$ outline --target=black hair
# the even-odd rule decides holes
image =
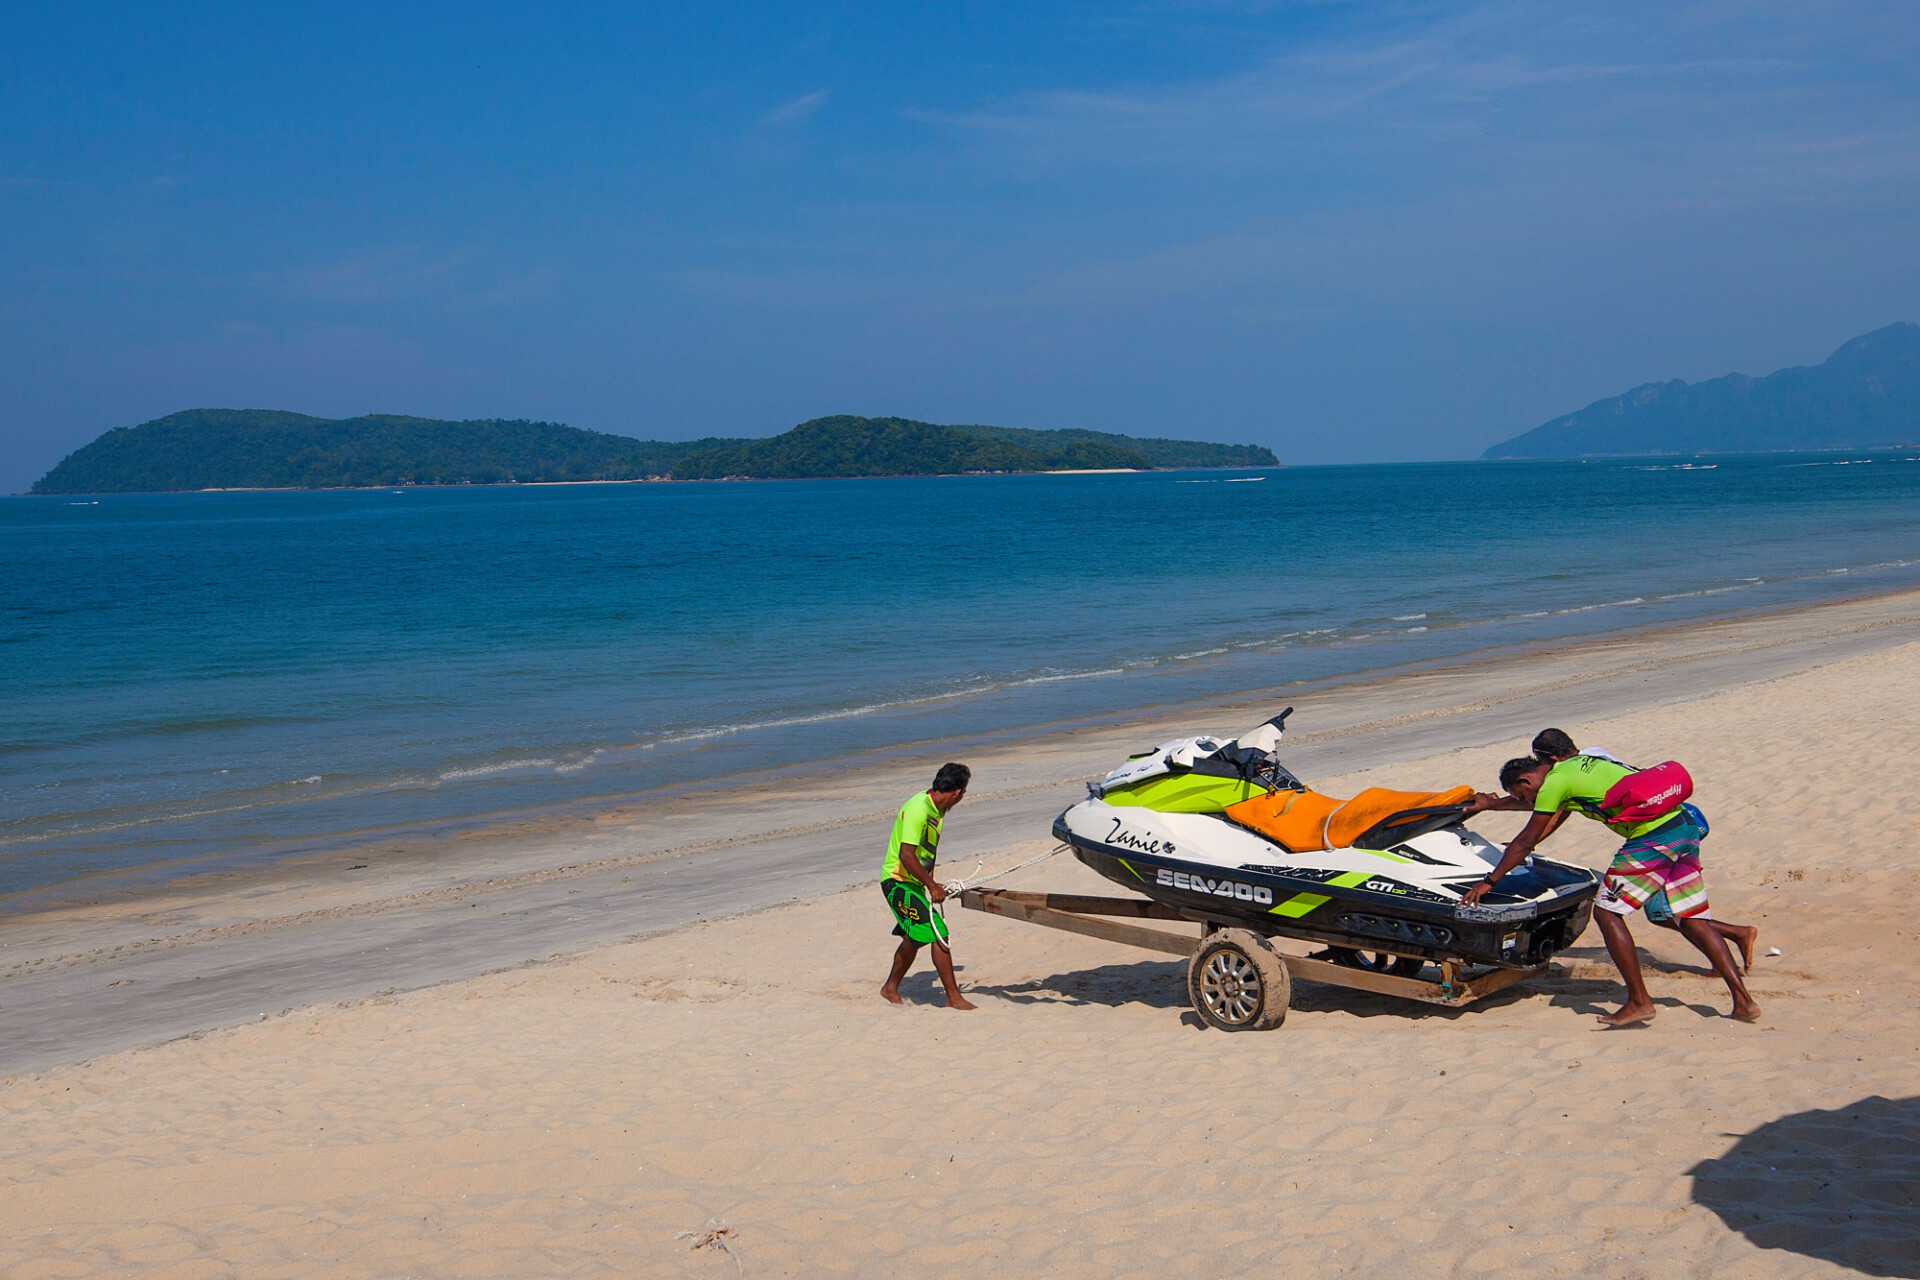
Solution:
[[[1515,783],[1521,776],[1534,770],[1547,762],[1532,756],[1511,759],[1502,766],[1499,775],[1499,783],[1504,790],[1511,791]]]
[[[971,776],[970,768],[963,764],[948,762],[938,770],[929,791],[964,791],[969,784]]]
[[[1531,751],[1538,757],[1545,759],[1560,759],[1579,754],[1577,747],[1569,735],[1557,728],[1546,728],[1535,736],[1530,745]]]

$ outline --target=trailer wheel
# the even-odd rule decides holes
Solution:
[[[1214,932],[1205,937],[1189,959],[1188,986],[1192,1006],[1206,1024],[1224,1031],[1266,1030],[1280,1026],[1285,1018],[1290,997],[1290,977],[1283,962],[1263,937],[1245,929],[1230,928]]]

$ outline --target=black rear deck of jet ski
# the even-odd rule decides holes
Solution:
[[[1521,900],[1513,891],[1525,886],[1537,892],[1554,889],[1562,871],[1552,862],[1512,873],[1507,893],[1495,892],[1479,907],[1463,907],[1453,900],[1397,882],[1298,866],[1246,864],[1229,868],[1185,859],[1160,849],[1116,848],[1076,835],[1060,821],[1053,832],[1092,870],[1193,920],[1249,929],[1267,936],[1296,938],[1344,948],[1520,969],[1534,968],[1577,939],[1590,921],[1593,896],[1591,875],[1577,868],[1564,868],[1568,896],[1543,903]]]

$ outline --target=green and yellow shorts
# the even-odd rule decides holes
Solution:
[[[947,944],[948,934],[944,920],[934,912],[925,888],[921,884],[891,879],[881,880],[881,889],[896,921],[893,933],[920,946],[936,941]]]

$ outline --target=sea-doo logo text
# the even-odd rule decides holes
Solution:
[[[1274,899],[1271,888],[1227,880],[1216,881],[1200,876],[1163,868],[1158,871],[1156,884],[1263,905],[1271,905]]]

